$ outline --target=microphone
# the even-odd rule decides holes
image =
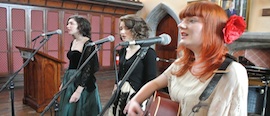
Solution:
[[[62,34],[62,32],[59,28],[58,30],[51,32],[49,32],[41,34],[41,36],[50,36],[56,34]]]
[[[115,38],[113,37],[115,36],[109,35],[108,37],[98,40],[94,42],[89,43],[87,46],[92,46],[102,44],[106,42],[113,42]]]
[[[32,42],[36,40],[41,36],[50,36],[54,34],[62,34],[62,32],[59,28],[58,30],[51,32],[41,34],[35,38],[31,40],[33,41]],[[45,40],[43,40],[39,43],[41,43]]]
[[[161,61],[169,63],[170,62],[174,62],[175,60],[176,59],[171,59],[167,60],[169,59],[163,59],[158,57],[157,56],[156,61]]]
[[[139,40],[132,41],[128,42],[123,42],[119,43],[119,45],[124,46],[133,45],[148,46],[152,45],[153,44],[159,43],[163,45],[168,45],[171,41],[171,37],[167,34],[162,34],[159,36],[147,39]]]

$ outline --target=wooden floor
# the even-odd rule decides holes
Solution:
[[[40,116],[40,113],[38,113],[30,107],[26,105],[24,105],[22,101],[24,92],[23,81],[23,77],[22,75],[18,75],[18,76],[14,78],[14,82],[15,86],[14,91],[14,110],[15,116]],[[96,74],[98,87],[99,89],[102,104],[103,108],[107,103],[111,96],[111,93],[114,85],[115,75],[114,71],[107,71],[105,72],[99,72]],[[4,89],[0,94],[0,116],[12,116],[12,109],[10,95],[10,90],[8,89]],[[8,78],[2,77],[0,77],[0,82],[1,88]],[[54,111],[53,111],[50,110],[45,113],[45,116],[54,116]]]

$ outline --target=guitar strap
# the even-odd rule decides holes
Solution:
[[[192,112],[190,113],[195,113],[199,111],[199,109],[203,106],[207,106],[207,104],[203,104],[202,102],[206,100],[211,94],[219,81],[221,78],[223,74],[227,73],[226,69],[228,66],[233,60],[234,59],[230,58],[232,56],[227,56],[223,63],[221,65],[218,69],[219,70],[214,72],[215,74],[213,78],[211,80],[208,85],[200,96],[199,99],[200,100],[199,103],[192,108]]]

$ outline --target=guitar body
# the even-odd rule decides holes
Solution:
[[[167,93],[156,91],[153,96],[152,96],[147,104],[146,109],[144,113],[144,116],[180,116],[181,112],[180,108],[180,104],[178,102],[174,101],[171,100],[169,95]]]

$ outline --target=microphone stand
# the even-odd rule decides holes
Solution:
[[[12,113],[11,111],[12,115],[13,116],[15,116],[14,107],[14,86],[15,88],[13,81],[13,80],[24,67],[27,66],[30,61],[33,57],[39,50],[40,48],[44,46],[45,43],[49,40],[51,36],[47,36],[47,37],[48,38],[44,37],[44,40],[36,50],[35,48],[35,50],[27,59],[19,69],[20,70],[18,70],[14,73],[13,73],[2,87],[1,87],[0,91],[1,93],[3,89],[7,87],[8,83],[9,84],[10,94],[11,103]],[[41,36],[36,37],[35,39],[39,37]]]
[[[140,60],[143,59],[146,54],[148,49],[150,48],[148,47],[141,47],[141,50],[137,53],[137,57],[136,58],[126,73],[123,78],[121,82],[118,86],[116,90],[108,102],[104,107],[99,115],[99,116],[103,116],[106,111],[114,102],[118,96],[121,88],[126,81],[129,77],[137,65]]]
[[[267,101],[268,87],[269,82],[270,84],[270,80],[269,76],[266,75],[266,76],[261,77],[262,84],[263,82],[264,84],[264,92],[263,105],[262,109],[261,116],[265,116],[266,109],[267,105]]]
[[[70,80],[64,85],[60,91],[55,94],[53,98],[50,102],[45,108],[41,114],[40,116],[44,116],[44,115],[50,108],[54,103],[57,105],[58,105],[57,103],[58,96],[59,97],[62,93],[63,91],[67,89],[68,85],[75,79],[77,75],[88,62],[92,58],[95,53],[97,53],[98,50],[99,52],[100,47],[101,49],[102,44],[98,44],[96,48],[85,61],[79,68],[75,73],[75,74],[72,75]],[[58,110],[58,106],[57,107],[55,113],[55,115]]]

